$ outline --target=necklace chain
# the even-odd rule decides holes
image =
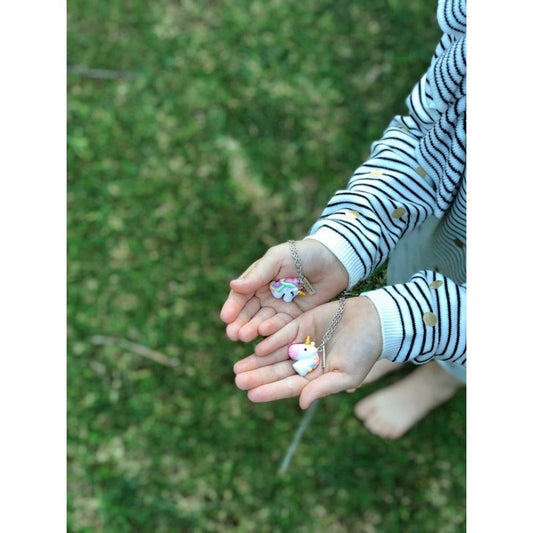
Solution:
[[[346,300],[346,291],[344,291],[338,300],[339,304],[333,317],[325,333],[320,346],[319,349],[324,347],[327,342],[332,338],[342,318],[343,313],[345,308]]]
[[[305,277],[303,273],[303,270],[300,258],[297,250],[295,240],[289,240],[290,252],[297,271],[297,274],[301,285],[303,286]]]
[[[296,244],[294,240],[289,240],[290,252],[297,271],[300,287],[307,294],[312,295],[316,292],[313,286],[310,282],[305,276],[303,272],[302,264],[297,250]]]
[[[326,330],[321,343],[318,348],[318,352],[322,352],[322,367],[326,368],[326,348],[325,350],[326,343],[330,341],[334,334],[342,318],[345,307],[348,291],[344,289],[339,298],[339,304],[331,321]],[[290,250],[291,256],[294,262],[299,280],[302,286],[310,285],[309,281],[305,278],[300,258],[297,250],[295,240],[289,240]]]
[[[345,308],[346,298],[348,293],[345,289],[341,295],[339,299],[339,304],[331,321],[326,330],[321,343],[318,348],[318,352],[322,352],[322,368],[325,369],[326,367],[326,344],[333,336],[342,318],[343,313]]]

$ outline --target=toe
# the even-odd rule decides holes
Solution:
[[[374,403],[368,398],[364,398],[356,403],[354,407],[354,412],[356,416],[360,419],[364,420],[368,418],[372,413],[374,409]]]

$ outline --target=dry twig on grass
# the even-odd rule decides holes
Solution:
[[[132,79],[140,77],[142,74],[137,72],[129,71],[109,70],[111,69],[93,68],[87,67],[80,65],[69,65],[67,68],[67,73],[93,79],[107,79],[111,80],[122,79]]]
[[[97,335],[91,338],[91,343],[97,345],[117,345],[135,354],[152,360],[160,364],[171,367],[176,367],[178,364],[178,359],[170,358],[162,353],[132,342],[128,340],[114,337]]]

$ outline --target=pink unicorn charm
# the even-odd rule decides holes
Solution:
[[[270,289],[273,296],[278,299],[283,298],[284,302],[290,303],[297,296],[305,296],[306,293],[302,290],[301,291],[300,283],[298,278],[282,278],[281,280],[270,282]]]
[[[311,342],[309,336],[307,336],[305,343],[295,344],[290,345],[288,353],[290,358],[296,361],[292,366],[300,376],[305,376],[319,366],[319,360],[318,349],[315,345],[315,342]]]

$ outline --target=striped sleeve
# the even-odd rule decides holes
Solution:
[[[407,117],[394,120],[381,139],[373,144],[371,157],[355,171],[345,190],[337,191],[310,232],[310,236],[326,245],[343,263],[350,276],[350,287],[368,276],[385,261],[401,237],[423,222],[435,209],[435,190],[424,169],[418,164],[415,153],[417,144],[412,132],[403,129],[401,124],[414,122]]]
[[[355,170],[345,189],[337,191],[311,229],[308,238],[319,240],[337,256],[349,274],[349,288],[366,278],[385,261],[400,239],[432,215],[442,217],[450,208],[458,194],[465,176],[466,158],[466,52],[464,0],[439,0],[437,17],[444,33],[436,49],[427,72],[414,87],[406,102],[408,114],[395,116],[380,139],[372,144],[370,158]]]
[[[419,271],[405,284],[392,285],[361,294],[371,299],[380,316],[383,344],[383,349],[380,358],[385,358],[395,362],[410,362],[421,365],[432,359],[436,359],[460,365],[466,365],[466,284],[460,285],[440,274],[430,271]]]

